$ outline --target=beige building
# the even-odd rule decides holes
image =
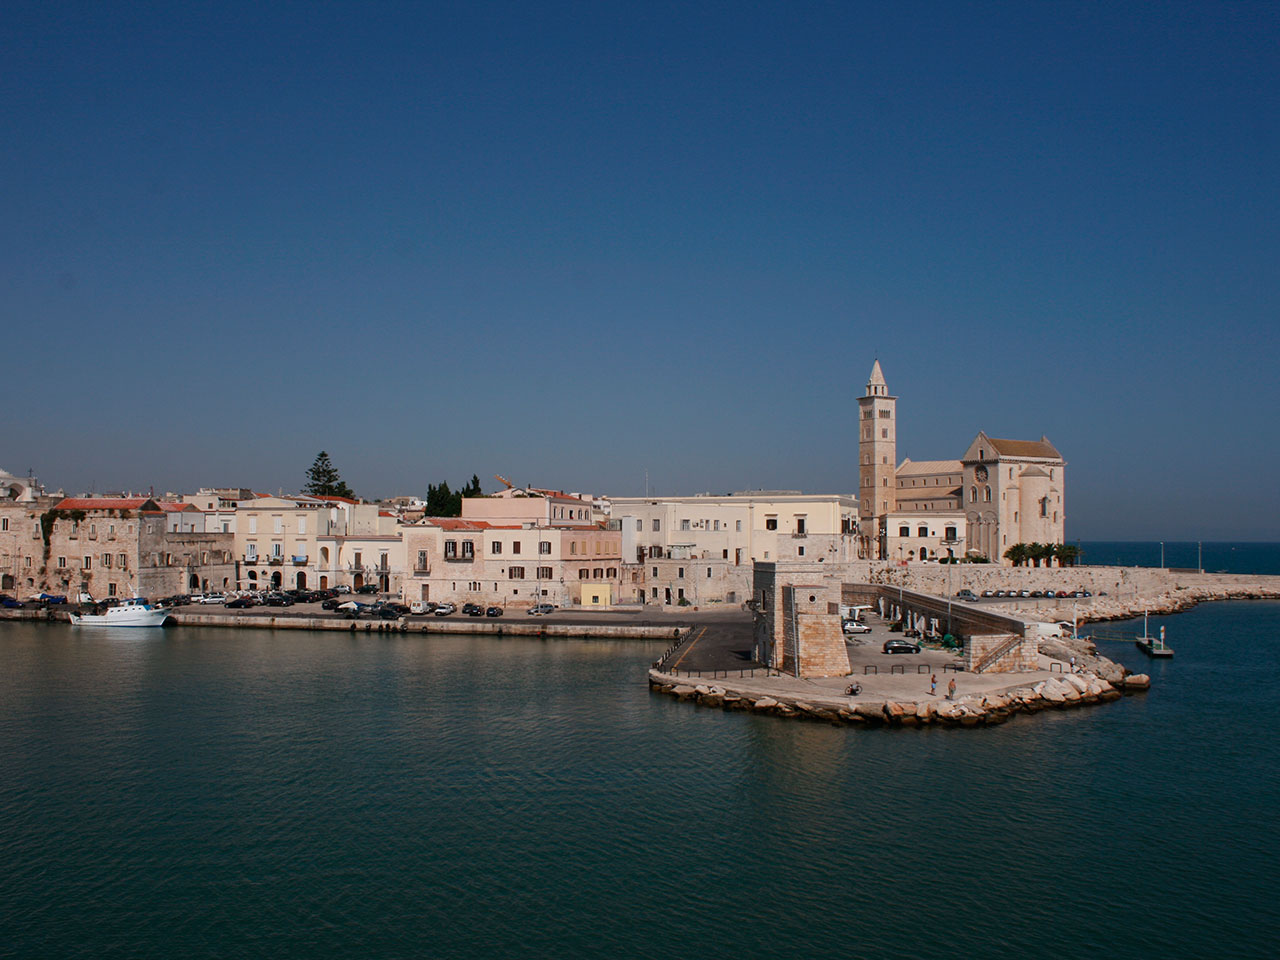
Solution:
[[[841,562],[857,556],[858,506],[854,497],[835,495],[808,495],[795,491],[758,491],[719,496],[707,495],[653,498],[612,498],[609,503],[612,524],[621,533],[623,564],[622,601],[668,604],[742,603],[751,596],[752,563],[756,560],[781,561]]]
[[[398,592],[405,567],[404,546],[395,516],[375,505],[338,497],[258,497],[238,503],[234,533],[239,570],[236,580],[238,589],[324,589],[343,585],[355,589],[375,583],[381,592]]]

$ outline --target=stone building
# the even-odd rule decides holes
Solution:
[[[896,465],[896,397],[890,395],[879,361],[875,361],[863,397],[859,397],[860,555],[865,558],[905,561],[980,556],[1003,563],[1005,550],[1016,543],[1064,543],[1066,461],[1046,437],[1033,441],[992,438],[980,431],[959,460],[904,461]]]
[[[8,540],[0,539],[0,565],[4,582],[27,597],[42,592],[76,597],[86,593],[95,598],[144,596],[153,598],[195,590],[227,589],[234,582],[233,543],[230,535],[169,529],[165,513],[151,497],[117,498],[89,497],[30,502],[0,511],[0,536],[11,535]]]

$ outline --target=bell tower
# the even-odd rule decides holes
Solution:
[[[858,398],[859,416],[859,485],[857,493],[859,501],[860,531],[865,543],[870,547],[868,557],[875,559],[885,559],[887,547],[887,515],[896,510],[896,397],[890,395],[877,358],[867,382],[865,396]]]

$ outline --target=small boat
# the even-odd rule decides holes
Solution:
[[[109,608],[103,614],[70,614],[71,625],[133,628],[162,626],[170,614],[168,610],[151,606],[145,598],[133,598]]]

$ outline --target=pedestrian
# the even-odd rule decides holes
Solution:
[[[936,691],[937,681],[936,674],[931,676],[930,685],[930,696],[936,696]]]
[[[956,691],[956,682],[954,678],[949,681],[947,699],[950,700],[954,700]]]
[[[1076,659],[1073,654],[1070,659],[1070,665],[1071,671],[1074,675],[1076,672]]]

